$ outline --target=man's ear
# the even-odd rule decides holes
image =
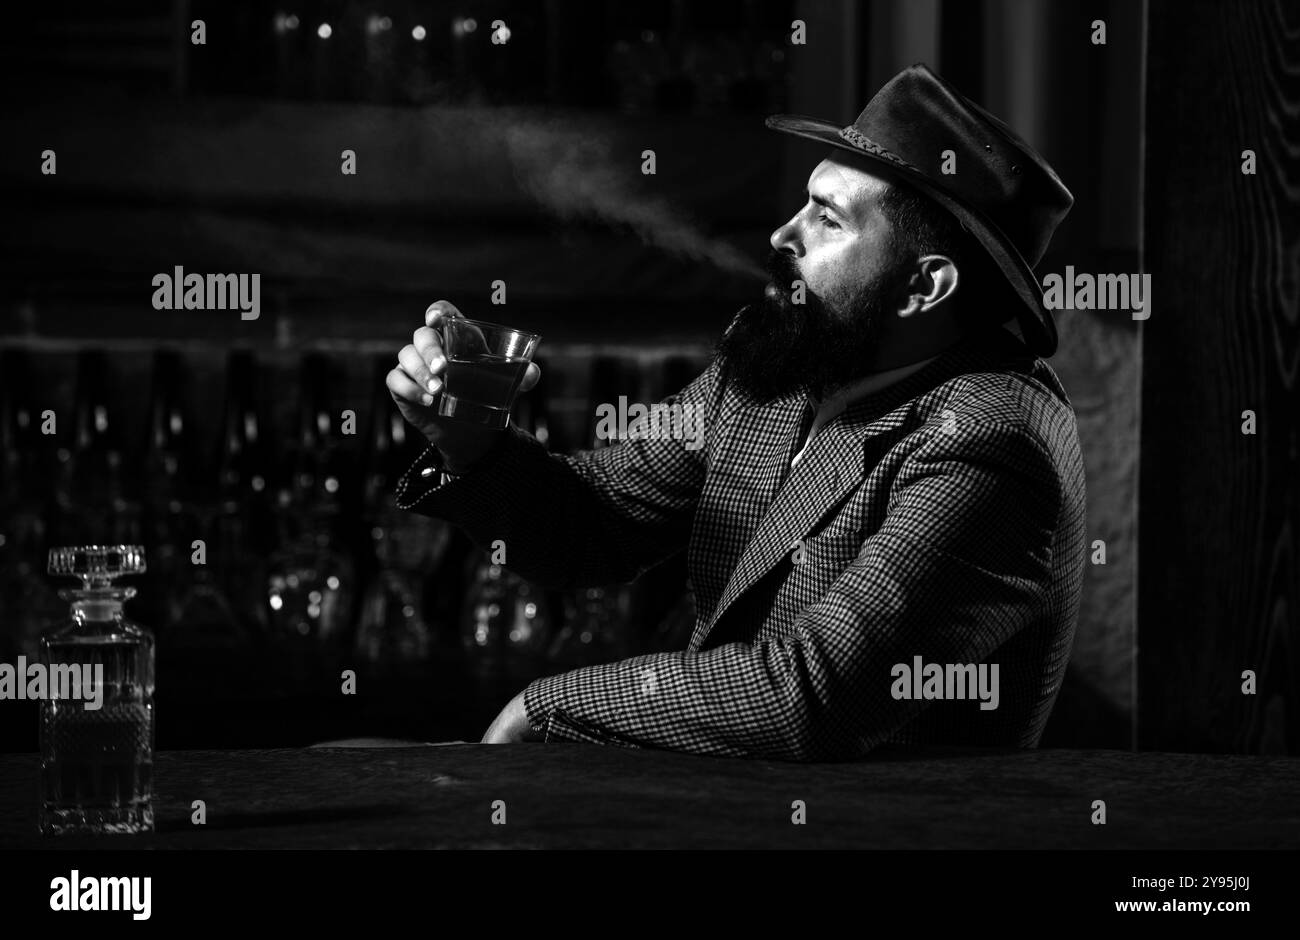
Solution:
[[[952,259],[942,255],[926,255],[919,259],[907,286],[907,294],[901,299],[898,313],[899,317],[907,317],[932,309],[952,296],[960,283],[958,270]]]

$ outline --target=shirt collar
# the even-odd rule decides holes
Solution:
[[[983,357],[995,354],[1005,355],[1013,351],[1023,355],[1030,355],[1018,341],[1019,331],[999,330],[958,344],[932,357],[889,370],[868,375],[836,389],[821,401],[806,393],[807,403],[814,415],[792,464],[797,464],[819,431],[851,406],[868,399],[876,403],[870,407],[873,412],[882,407],[892,406],[895,398],[905,398],[942,376],[937,373],[958,372],[981,361]]]
[[[969,349],[978,349],[993,343],[1006,343],[1005,333],[1023,342],[1022,334],[1018,326],[1012,321],[1002,325],[996,336],[988,335],[976,337],[973,341],[960,343],[929,358],[888,370],[867,375],[835,389],[821,401],[809,392],[805,394],[807,402],[819,419],[825,414],[825,420],[818,420],[819,426],[844,411],[847,407],[894,385],[945,357],[958,357]]]
[[[808,404],[815,412],[814,429],[824,424],[845,410],[850,404],[889,386],[911,374],[920,370],[939,357],[936,355],[920,361],[880,372],[872,373],[837,388],[820,401],[809,392],[806,397]]]

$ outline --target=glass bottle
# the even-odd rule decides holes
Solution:
[[[225,367],[226,399],[216,457],[217,514],[214,523],[214,545],[221,562],[222,586],[240,619],[257,638],[266,638],[267,614],[265,598],[266,560],[274,548],[272,463],[265,433],[267,427],[257,393],[261,371],[251,350],[237,349],[229,354]]]
[[[138,544],[141,540],[141,509],[128,484],[123,462],[120,401],[117,397],[107,354],[100,350],[86,350],[79,354],[74,415],[76,445],[70,460],[70,485],[61,492],[69,504],[63,507],[61,526],[83,538],[103,544]]]
[[[48,570],[51,575],[79,577],[83,587],[58,592],[71,606],[71,617],[49,629],[41,639],[41,662],[47,677],[47,693],[40,705],[41,794],[39,823],[42,834],[89,833],[132,833],[153,831],[152,770],[154,743],[154,638],[150,631],[124,618],[123,603],[137,594],[134,588],[113,586],[114,578],[145,573],[144,548],[132,545],[58,547],[50,550]],[[81,678],[79,699],[75,679],[60,691],[55,675],[69,676],[75,671]],[[71,688],[72,696],[55,697],[55,693]]]
[[[331,669],[352,640],[355,564],[351,546],[343,531],[345,491],[350,480],[334,430],[335,423],[328,396],[331,377],[329,361],[321,354],[309,354],[302,362],[301,382],[304,393],[297,443],[290,458],[291,471],[287,487],[279,490],[275,515],[278,547],[269,560],[267,590],[268,620],[272,638],[286,658],[287,677],[295,691],[302,691]]]
[[[203,563],[194,562],[193,540],[209,541],[209,508],[200,503],[193,440],[183,393],[184,377],[189,373],[178,350],[162,349],[154,353],[152,387],[144,452],[146,547],[151,559],[150,575],[144,583],[158,607],[152,614],[166,649],[243,645],[245,633],[208,562],[221,563],[215,545],[207,545]]]
[[[545,657],[552,638],[552,619],[550,605],[545,592],[493,561],[491,553],[481,552],[476,555],[473,578],[462,613],[461,635],[472,673],[482,682],[503,688],[516,686],[539,676],[545,671]]]

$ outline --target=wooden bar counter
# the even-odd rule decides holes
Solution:
[[[805,765],[587,745],[426,745],[370,741],[367,746],[321,746],[301,749],[162,752],[155,757],[155,834],[136,837],[41,837],[36,830],[39,758],[34,754],[0,754],[0,848],[293,848],[595,848],[1114,849],[1293,849],[1300,846],[1300,758],[1060,750],[889,749],[861,762]],[[206,825],[190,822],[196,799],[206,804]],[[1092,823],[1096,800],[1105,801],[1106,824]],[[806,824],[793,824],[801,800]]]

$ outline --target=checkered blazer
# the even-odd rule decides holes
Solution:
[[[486,460],[464,476],[443,481],[431,446],[397,484],[398,506],[456,522],[481,546],[503,538],[510,568],[540,585],[566,587],[624,582],[685,548],[698,616],[687,650],[641,656],[540,679],[524,689],[527,720],[548,741],[574,740],[788,760],[838,760],[861,756],[883,742],[954,743],[1033,747],[1041,736],[1071,652],[1085,553],[1085,480],[1073,410],[1055,372],[1002,329],[950,349],[919,371],[854,403],[823,427],[793,470],[789,465],[807,403],[800,393],[760,406],[744,398],[714,363],[679,394],[666,400],[704,407],[704,446],[691,451],[679,440],[636,440],[572,456],[551,455],[531,436],[512,426]],[[913,664],[917,655],[924,664],[999,664],[999,707],[981,711],[979,702],[894,698],[894,664]]]

